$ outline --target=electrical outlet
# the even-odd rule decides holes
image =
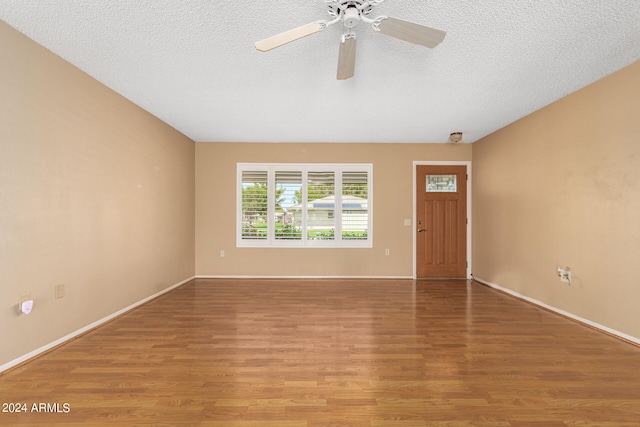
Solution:
[[[65,288],[64,284],[59,284],[55,286],[55,298],[58,299],[63,298],[65,294]]]
[[[225,256],[225,252],[224,250],[220,250],[220,257],[224,257]]]
[[[18,312],[18,313],[22,313],[22,305],[24,302],[32,299],[30,293],[23,293],[25,294],[20,294],[17,308]]]
[[[571,271],[569,267],[560,267],[560,265],[557,269],[557,273],[560,278],[560,281],[563,282],[571,284]]]
[[[390,255],[390,249],[385,249],[385,255],[388,255],[386,256]]]

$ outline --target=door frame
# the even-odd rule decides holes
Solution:
[[[472,161],[413,161],[413,184],[412,197],[413,201],[412,218],[413,234],[412,232],[413,252],[413,256],[412,275],[413,279],[417,279],[417,247],[416,220],[417,203],[416,199],[417,183],[417,166],[427,165],[430,166],[466,166],[468,178],[466,183],[467,185],[467,215],[468,221],[466,229],[466,252],[467,264],[466,275],[467,279],[472,279],[472,250],[472,208],[472,195],[471,191],[472,175]]]

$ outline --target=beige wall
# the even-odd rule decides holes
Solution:
[[[194,275],[194,143],[187,138],[0,21],[0,197],[0,366],[63,337],[100,319]],[[28,292],[36,302],[31,315],[18,315],[18,298]],[[57,283],[66,285],[66,297],[54,300],[54,287]]]
[[[413,218],[413,161],[471,161],[471,145],[431,144],[265,144],[197,143],[196,148],[196,275],[206,276],[412,276],[413,227],[404,225],[403,220]],[[236,248],[236,166],[238,162],[293,163],[373,163],[374,212],[373,248],[324,249],[318,248]],[[390,256],[385,256],[385,248],[390,250]],[[225,250],[225,257],[220,257],[220,250]]]
[[[640,125],[640,61],[563,99],[475,143],[473,147],[473,276],[633,337],[640,337],[640,287],[637,282],[640,275]],[[556,265],[570,266],[573,276],[573,285],[562,284],[556,274]]]

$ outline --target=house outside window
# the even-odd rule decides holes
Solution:
[[[237,167],[238,174],[237,247],[372,247],[372,164],[267,164],[239,163]]]

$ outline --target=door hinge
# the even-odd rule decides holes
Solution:
[[[464,175],[466,176],[466,180],[468,181],[468,174]]]

